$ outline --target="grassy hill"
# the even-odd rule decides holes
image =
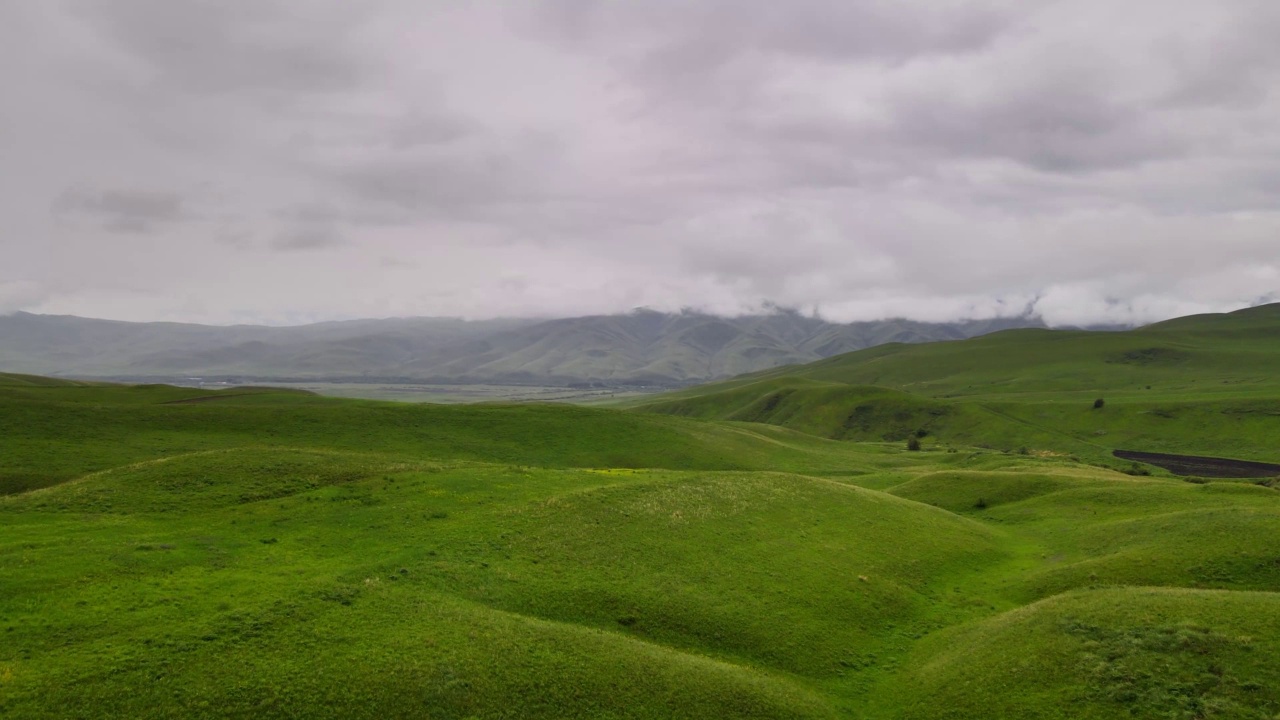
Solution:
[[[1011,330],[960,342],[882,346],[801,366],[781,368],[642,401],[641,410],[672,415],[769,423],[835,439],[902,441],[913,434],[942,445],[983,445],[1004,450],[1055,451],[1102,460],[1115,448],[1228,456],[1260,460],[1280,460],[1273,441],[1280,418],[1280,305],[1268,305],[1228,314],[1185,318],[1126,332]],[[1100,397],[1105,406],[1093,408]]]
[[[0,712],[5,718],[122,717],[740,718],[1087,717],[1273,718],[1280,710],[1280,554],[1280,491],[1244,482],[1193,484],[1162,477],[1134,477],[1070,460],[983,450],[906,452],[901,443],[835,441],[784,427],[564,406],[433,406],[338,400],[257,387],[208,392],[162,386],[112,386],[0,375],[0,437],[5,437],[0,526]],[[830,402],[905,402],[927,414],[938,399],[805,379],[796,386],[830,393]]]
[[[6,437],[6,462],[0,466],[0,495],[52,485],[84,474],[173,455],[252,446],[409,455],[440,460],[470,460],[550,467],[595,467],[697,469],[777,469],[825,472],[847,467],[857,455],[839,444],[776,428],[727,426],[566,405],[488,405],[448,406],[331,399],[300,392],[257,388],[236,388],[214,392],[160,385],[128,386],[63,382],[8,384],[13,376],[0,375],[0,436]]]

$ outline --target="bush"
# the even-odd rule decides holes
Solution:
[[[907,442],[907,451],[921,451],[921,444],[919,439],[915,437],[910,437]]]
[[[988,504],[983,497],[979,497],[975,503],[974,508],[979,509],[986,509],[988,506]]]
[[[1105,401],[1103,398],[1099,398],[1094,401],[1093,406],[1094,409],[1101,409],[1105,406]]]

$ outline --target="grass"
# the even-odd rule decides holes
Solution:
[[[768,469],[828,471],[848,468],[859,455],[836,443],[766,427],[729,427],[564,405],[493,405],[447,406],[333,399],[288,392],[228,390],[216,392],[160,386],[127,387],[63,385],[44,387],[0,385],[0,436],[5,437],[9,457],[0,470],[0,494],[49,486],[90,473],[171,455],[253,445],[399,454],[416,458],[457,459],[559,467],[659,467],[673,469]]]
[[[1187,482],[1164,474],[1130,475],[1103,466],[1110,442],[1143,439],[1170,451],[1246,455],[1247,443],[1276,435],[1268,394],[1162,394],[1156,401],[1107,390],[1105,407],[1093,410],[1094,391],[946,397],[796,375],[666,398],[685,415],[548,405],[434,406],[337,399],[263,389],[201,390],[80,384],[0,374],[0,716],[8,718],[122,717],[737,718],[1276,718],[1280,708],[1280,491],[1253,482]],[[1252,338],[1250,318],[1200,319],[1159,332]],[[1273,460],[1263,442],[1252,456]]]
[[[630,403],[645,412],[706,419],[738,420],[777,425],[826,438],[867,441],[903,441],[918,433],[926,445],[977,446],[1007,451],[1054,451],[1121,468],[1109,455],[1115,449],[1222,456],[1265,461],[1280,460],[1274,443],[1280,408],[1280,305],[1268,305],[1225,315],[1186,318],[1128,332],[1011,330],[960,342],[882,346],[796,367],[781,368]]]
[[[885,693],[902,718],[1018,717],[1023,718],[1221,718],[1270,720],[1280,708],[1274,688],[1280,685],[1280,665],[1274,660],[1280,650],[1280,598],[1275,594],[1173,589],[1119,588],[1063,594],[950,632],[921,645],[909,668]]]

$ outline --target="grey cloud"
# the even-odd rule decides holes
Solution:
[[[299,226],[290,228],[278,234],[271,244],[272,249],[289,252],[302,251],[312,251],[333,248],[346,244],[346,239],[333,227],[321,225],[313,226]]]
[[[231,4],[202,0],[71,0],[63,4],[0,4],[0,83],[12,88],[0,148],[13,172],[0,175],[0,219],[8,229],[0,280],[57,288],[17,303],[33,309],[146,318],[149,312],[191,313],[190,319],[337,317],[377,313],[491,315],[609,312],[639,305],[738,312],[772,301],[851,320],[898,314],[928,319],[1022,312],[1030,303],[1053,322],[1154,319],[1173,313],[1227,308],[1280,293],[1274,238],[1280,233],[1280,50],[1280,5],[1262,0],[1140,0],[1119,4],[1105,0],[797,0],[532,1],[518,4],[275,0]],[[136,258],[88,252],[113,232],[113,240]],[[232,291],[225,278],[230,267],[254,279]]]
[[[158,191],[126,190],[92,190],[81,188],[72,188],[61,194],[52,205],[52,212],[60,218],[76,220],[87,219],[109,232],[128,233],[147,233],[155,230],[158,226],[183,219],[186,215],[183,198],[175,193]]]
[[[474,142],[460,144],[436,143],[409,148],[390,146],[386,152],[368,152],[337,167],[328,167],[323,170],[337,186],[355,198],[373,203],[374,207],[389,205],[402,210],[439,217],[474,217],[483,210],[548,199],[552,194],[560,144],[557,138],[537,133],[506,139],[484,135],[472,135]]]
[[[592,2],[588,0],[560,0],[535,4],[537,22],[558,37],[579,44],[610,44],[622,33],[647,36],[652,42],[645,54],[657,68],[699,71],[720,63],[725,57],[744,52],[773,52],[827,59],[881,59],[897,61],[920,55],[972,52],[986,46],[1015,23],[1018,16],[1006,4],[973,1],[925,4],[879,0],[857,0],[835,3],[825,0],[800,0],[783,4],[754,0],[714,0],[693,4],[672,0],[632,4]]]
[[[409,224],[413,222],[412,216],[391,210],[354,207],[327,202],[312,202],[286,207],[277,211],[275,215],[283,220],[310,226],[321,225],[330,226],[343,225],[356,227],[365,226],[392,226]]]
[[[478,203],[492,202],[509,191],[507,180],[508,163],[503,157],[494,155],[473,157],[446,156],[411,158],[395,158],[365,163],[361,166],[341,170],[338,174],[339,182],[360,198],[379,203],[386,203],[410,210],[462,211]]]
[[[1088,80],[1054,82],[1049,78],[1043,84],[995,96],[975,105],[953,98],[913,96],[898,101],[883,136],[914,148],[936,148],[954,156],[1006,158],[1043,171],[1068,173],[1127,166],[1184,152],[1188,149],[1167,136],[1159,127],[1149,127],[1147,114],[1142,107],[1122,104],[1086,87]]]
[[[1280,6],[1265,0],[1245,0],[1233,4],[1246,11],[1227,15],[1220,20],[1208,43],[1198,44],[1169,40],[1159,44],[1157,51],[1162,61],[1175,70],[1175,78],[1162,99],[1163,103],[1174,107],[1186,105],[1209,107],[1238,105],[1255,106],[1276,91],[1275,75],[1280,65],[1280,46],[1274,40],[1280,33]]]
[[[6,315],[18,311],[47,299],[50,295],[49,290],[36,283],[28,281],[6,281],[0,278],[0,315]]]
[[[205,0],[172,3],[166,0],[84,0],[71,5],[141,62],[170,93],[221,93],[248,89],[290,92],[329,92],[355,86],[372,69],[368,61],[350,47],[352,32],[362,14],[343,3],[315,2],[304,7],[279,0],[264,0],[247,3],[228,3]]]
[[[387,136],[391,147],[400,151],[424,145],[439,145],[453,143],[477,132],[477,124],[462,118],[439,114],[431,115],[415,114],[402,119],[391,127]]]

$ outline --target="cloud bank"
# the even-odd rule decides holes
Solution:
[[[1186,313],[1229,310],[1280,296],[1280,6],[1263,0],[1111,1],[1095,0],[801,0],[784,4],[755,0],[648,1],[535,0],[522,3],[421,3],[408,0],[263,0],[246,5],[196,0],[20,0],[0,6],[0,158],[0,313],[21,309],[127,319],[278,323],[387,315],[548,316],[691,307],[731,315],[781,304],[842,321],[902,316],[931,321],[1034,312],[1053,324],[1149,321]]]

